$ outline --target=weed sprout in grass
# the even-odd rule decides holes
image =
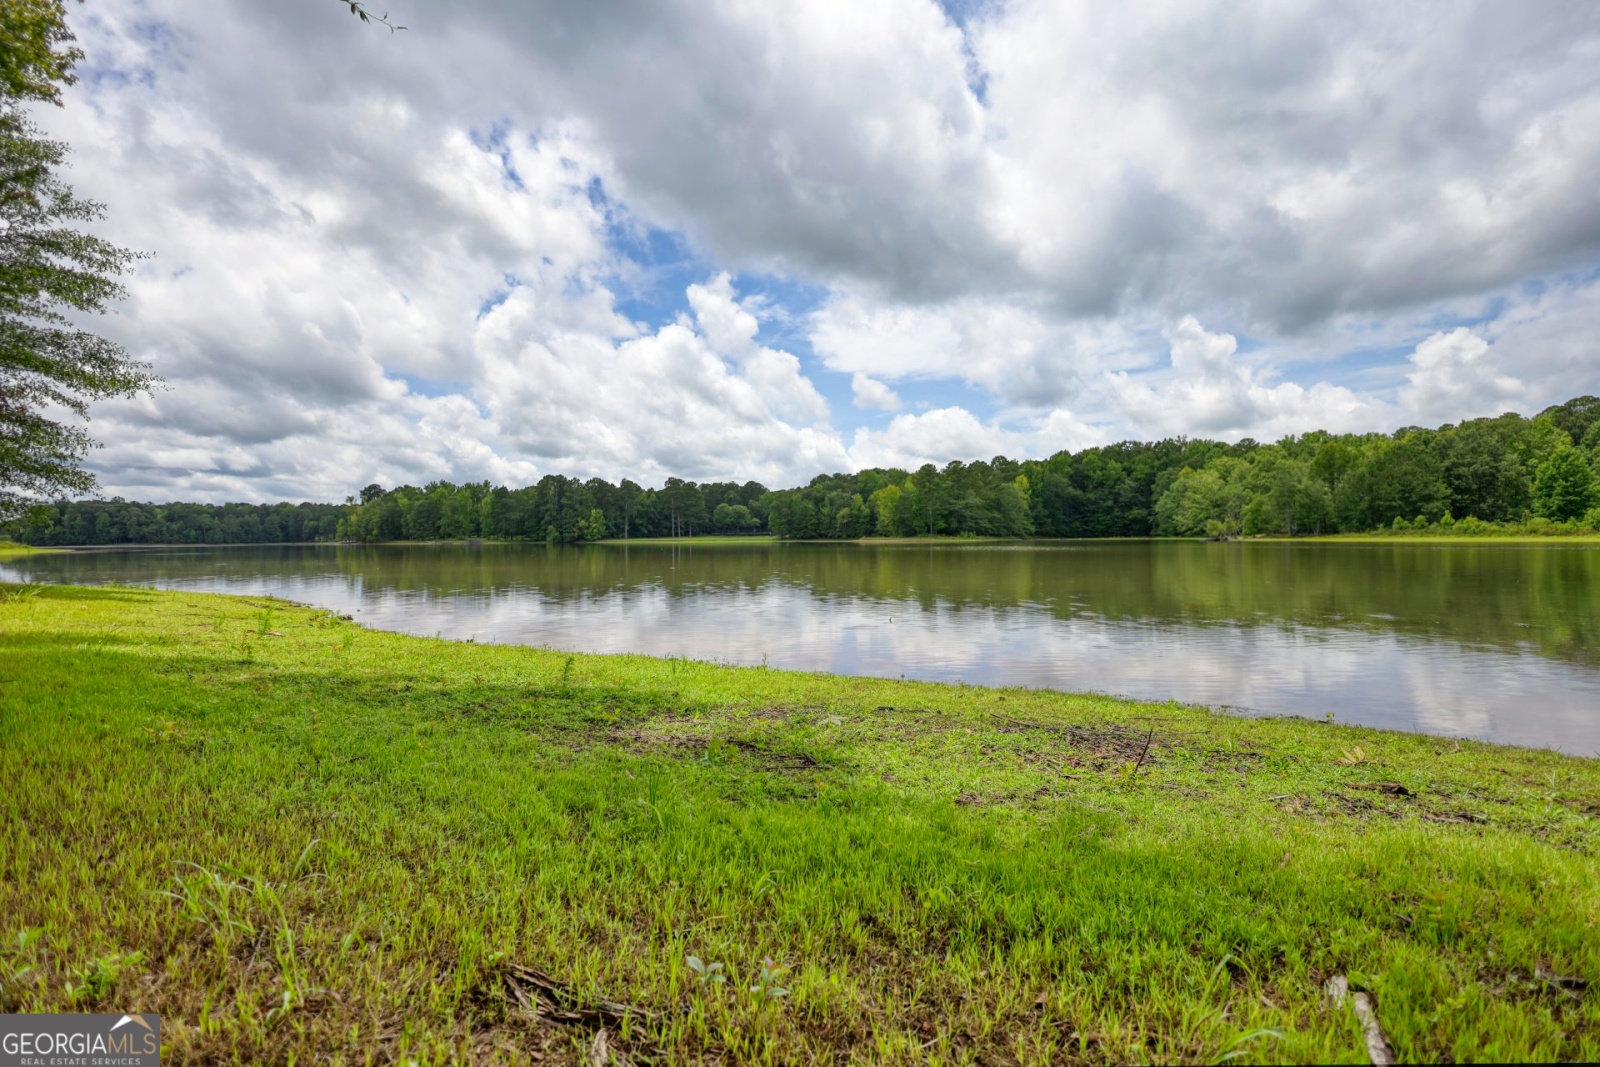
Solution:
[[[10,942],[0,943],[0,1012],[19,1006],[20,1001],[20,991],[25,982],[36,977],[37,946],[44,932],[43,926],[20,929]]]
[[[781,977],[788,969],[786,965],[774,962],[770,957],[764,957],[761,961],[758,973],[749,989],[750,994],[762,1003],[769,1003],[789,995],[789,990],[780,984]]]
[[[689,955],[685,957],[687,964],[701,986],[715,986],[725,984],[727,980],[723,963],[719,962],[706,963],[694,955]]]
[[[77,969],[65,985],[64,990],[67,1000],[74,1005],[93,1006],[98,1005],[114,987],[124,971],[143,962],[144,956],[142,952],[110,953],[92,960],[85,966]]]
[[[192,863],[184,863],[195,872],[187,876],[177,875],[172,878],[173,889],[159,891],[158,895],[166,897],[176,902],[184,920],[207,930],[213,943],[227,951],[240,937],[250,938],[255,936],[255,925],[251,920],[247,889],[243,882],[221,872]]]

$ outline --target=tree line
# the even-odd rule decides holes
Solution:
[[[1584,396],[1527,418],[1513,413],[1433,428],[1407,427],[1390,434],[1307,433],[1270,444],[1175,438],[1152,442],[1129,441],[1025,462],[1007,459],[820,475],[803,487],[773,491],[756,482],[694,482],[671,477],[660,489],[551,475],[526,488],[442,482],[388,489],[371,484],[343,504],[217,505],[77,501],[41,507],[3,531],[13,539],[37,545],[140,543],[259,543],[276,541],[527,540],[563,544],[610,539],[765,533],[792,539],[934,536],[1053,537],[1296,535],[1384,530],[1472,533],[1600,530],[1600,398]]]
[[[598,478],[585,480],[550,474],[533,485],[514,490],[484,482],[461,485],[438,481],[423,487],[403,486],[387,491],[377,484],[367,486],[351,504],[336,534],[341,539],[368,541],[458,539],[532,540],[563,544],[617,538],[625,539],[764,532],[767,528],[765,500],[772,494],[760,483],[715,482],[702,484],[669,477],[661,489],[647,489],[626,478],[617,486]]]
[[[343,505],[312,503],[247,504],[141,503],[115,498],[109,501],[65,501],[33,508],[25,517],[0,528],[0,535],[19,542],[40,546],[131,544],[258,544],[336,540],[339,524],[348,509]]]
[[[1182,438],[1114,444],[1032,461],[957,462],[916,471],[880,470],[817,477],[807,487],[773,493],[766,501],[771,532],[802,538],[935,535],[1069,537],[1286,535],[1428,529],[1468,533],[1524,529],[1557,532],[1600,528],[1600,399],[1585,396],[1547,409],[1532,420],[1513,413],[1429,429],[1409,426],[1390,434],[1334,434],[1318,431],[1264,445],[1248,438],[1235,444]]]

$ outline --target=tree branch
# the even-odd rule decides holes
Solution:
[[[364,23],[378,24],[389,28],[391,33],[407,29],[402,25],[396,25],[390,21],[386,13],[382,15],[375,15],[369,11],[361,0],[338,0],[338,2],[346,4],[352,14]]]

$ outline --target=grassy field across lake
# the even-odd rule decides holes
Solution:
[[[10,541],[0,540],[0,561],[19,558],[49,552],[62,550],[54,549],[39,548]]]
[[[1515,534],[1500,533],[1469,535],[1453,535],[1419,531],[1398,533],[1384,532],[1336,534],[1297,536],[1292,538],[1265,536],[1239,539],[1252,542],[1295,543],[1421,545],[1552,545],[1557,546],[1577,544],[1600,545],[1600,534],[1591,533]]]
[[[818,676],[639,657],[603,657],[402,637],[284,602],[131,588],[0,588],[0,1011],[159,1011],[167,1063],[789,1063],[1364,1062],[1360,1024],[1322,994],[1334,974],[1369,992],[1400,1060],[1600,1060],[1600,761],[1296,720],[1253,720],[1107,698]]]

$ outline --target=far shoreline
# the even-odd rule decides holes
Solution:
[[[316,547],[370,548],[375,547],[428,547],[539,546],[580,548],[587,546],[727,546],[782,545],[941,546],[999,544],[1083,544],[1143,542],[1241,544],[1423,544],[1456,546],[1475,545],[1600,545],[1600,532],[1442,534],[1423,531],[1334,533],[1299,536],[1269,535],[1239,535],[1217,538],[1198,536],[1119,536],[1091,538],[1021,537],[954,535],[848,538],[784,538],[771,534],[747,535],[699,535],[653,538],[608,538],[599,540],[555,543],[534,539],[467,538],[457,539],[362,541],[347,540],[260,542],[133,542],[37,546],[20,543],[0,543],[0,561],[39,555],[94,551]]]

